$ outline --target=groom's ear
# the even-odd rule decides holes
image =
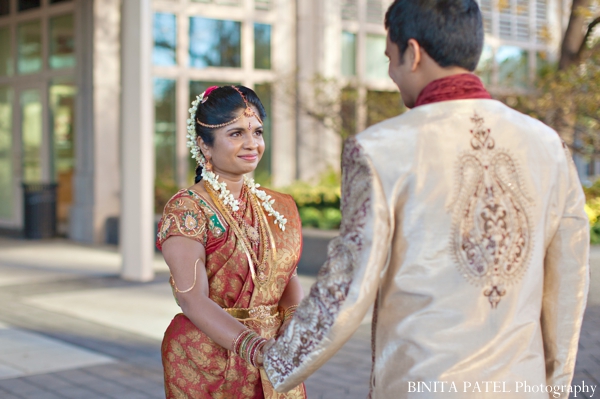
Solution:
[[[407,44],[408,44],[407,48],[403,55],[403,62],[409,62],[411,72],[415,72],[420,64],[422,60],[422,49],[418,42],[414,39],[409,39]]]

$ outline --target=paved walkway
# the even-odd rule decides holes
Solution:
[[[0,399],[106,399],[144,399],[163,398],[162,373],[159,350],[162,333],[178,309],[173,301],[168,283],[168,271],[159,254],[155,260],[156,280],[150,283],[131,283],[118,278],[120,258],[113,247],[85,247],[62,240],[47,242],[31,242],[0,239]],[[370,324],[364,321],[358,331],[336,356],[306,381],[310,399],[338,399],[366,398],[370,368]],[[575,381],[600,386],[600,278],[600,250],[594,249],[592,263],[597,272],[584,323]],[[306,291],[315,278],[308,276],[301,276]]]

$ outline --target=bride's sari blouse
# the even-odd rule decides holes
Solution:
[[[199,194],[188,189],[179,191],[166,205],[158,229],[157,246],[160,250],[162,243],[171,236],[183,236],[200,242],[206,249],[206,271],[209,287],[209,298],[248,327],[267,339],[274,337],[281,323],[281,319],[275,310],[290,278],[294,275],[301,251],[301,225],[296,205],[290,196],[268,190],[264,190],[275,199],[275,208],[289,220],[283,233],[273,222],[273,218],[265,215],[275,243],[277,258],[268,265],[269,279],[265,285],[255,287],[250,270],[244,246],[227,224],[226,219]],[[176,398],[306,398],[304,384],[283,395],[275,392],[263,371],[252,366],[232,352],[217,344],[200,330],[181,312],[173,320],[166,331],[162,345],[162,356],[165,373],[165,387],[167,399]],[[250,225],[256,225],[248,195],[242,197],[242,218]],[[261,260],[262,253],[258,252],[257,257]],[[263,212],[262,208],[257,211],[260,216]]]

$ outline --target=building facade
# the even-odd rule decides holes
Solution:
[[[194,172],[185,137],[189,103],[210,85],[243,84],[256,90],[269,114],[265,128],[266,151],[255,177],[274,186],[285,186],[298,179],[315,180],[328,168],[338,169],[342,138],[403,110],[398,92],[387,75],[383,19],[390,0],[0,0],[0,229],[14,233],[23,229],[22,183],[57,183],[59,230],[75,241],[104,243],[117,226],[139,231],[141,220],[152,219],[175,189],[191,184]],[[480,0],[486,28],[486,46],[477,72],[496,94],[527,89],[537,70],[555,57],[568,17],[566,0]]]

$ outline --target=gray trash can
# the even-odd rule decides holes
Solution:
[[[46,184],[42,183],[23,183],[24,215],[24,237],[30,239],[38,239],[51,238],[56,235],[56,205],[57,201],[56,196],[56,192],[57,184],[53,183]]]

